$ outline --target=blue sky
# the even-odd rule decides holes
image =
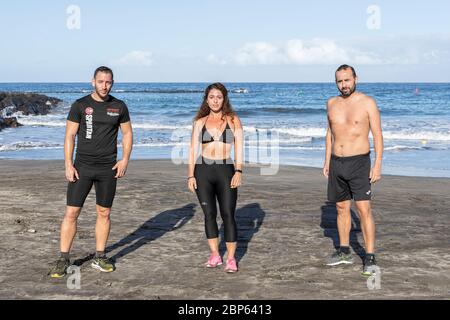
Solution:
[[[450,1],[432,0],[423,2],[375,0],[351,0],[344,2],[318,0],[314,1],[283,0],[271,1],[183,1],[179,0],[153,1],[19,1],[0,4],[1,55],[0,66],[0,82],[69,82],[88,81],[97,65],[108,65],[114,69],[116,82],[146,81],[153,82],[208,82],[213,81],[236,82],[332,82],[335,68],[342,63],[354,64],[362,82],[450,82]],[[80,12],[69,10],[73,4]]]

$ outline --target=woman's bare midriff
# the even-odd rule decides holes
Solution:
[[[202,144],[202,156],[205,158],[215,160],[220,160],[227,159],[231,156],[231,152],[232,144],[223,143],[222,141],[213,141],[213,142]]]

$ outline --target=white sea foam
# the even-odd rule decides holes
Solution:
[[[189,146],[189,142],[166,142],[168,143],[160,142],[156,142],[154,143],[148,142],[144,143],[139,143],[133,144],[133,147],[168,147],[185,146]]]
[[[403,140],[434,141],[450,141],[450,131],[446,132],[426,131],[422,131],[412,132],[408,130],[401,130],[397,132],[387,131],[383,132],[383,138],[391,140]]]
[[[187,125],[189,126],[180,126],[170,125],[155,123],[132,123],[133,128],[145,129],[154,130],[180,130],[178,129],[191,130],[193,126]]]
[[[431,126],[429,130],[424,130],[420,128],[412,128],[400,128],[396,130],[390,129],[384,129],[383,134],[384,140],[395,140],[438,141],[450,141],[450,129],[439,127],[435,129]],[[268,133],[275,133],[283,136],[283,142],[292,140],[293,144],[298,139],[324,138],[326,134],[326,128],[322,127],[288,127],[266,128],[260,128],[256,126],[244,126],[244,134],[251,135],[258,133],[264,135]],[[57,127],[64,127],[66,124],[66,114],[55,114],[32,116],[23,116],[20,111],[12,115],[18,117],[19,123],[28,126]],[[192,125],[179,125],[167,123],[147,122],[133,122],[133,128],[156,131],[160,130],[165,131],[169,131],[182,130],[185,134],[192,130]]]
[[[22,142],[18,142],[2,145],[0,145],[0,152],[3,151],[17,151],[21,150],[40,149],[56,149],[63,148],[63,145],[61,144],[46,143],[40,142],[34,142],[20,141]]]

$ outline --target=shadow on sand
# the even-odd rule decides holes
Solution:
[[[168,232],[173,231],[182,227],[194,216],[194,212],[195,204],[191,203],[180,208],[164,211],[149,219],[135,230],[125,237],[114,244],[110,245],[105,249],[105,253],[107,253],[122,247],[122,249],[118,252],[109,258],[114,263],[121,258],[147,244],[161,237]],[[91,254],[83,258],[74,261],[74,265],[80,266],[84,263],[94,258],[95,254]]]
[[[336,207],[334,202],[327,202],[321,207],[321,222],[320,226],[324,231],[324,236],[332,239],[333,243],[335,249],[339,248],[339,235],[337,227],[337,212]],[[361,261],[363,261],[365,256],[365,250],[358,241],[357,233],[361,232],[360,221],[358,216],[352,209],[351,211],[352,226],[350,233],[350,245],[356,254],[360,257]]]
[[[238,229],[238,233],[237,248],[236,252],[235,257],[238,262],[244,257],[247,252],[248,246],[253,237],[259,230],[262,224],[266,214],[264,210],[262,210],[259,203],[251,203],[237,210],[236,209],[235,217]],[[226,247],[223,234],[224,229],[222,224],[219,232],[221,239],[219,249],[222,256],[226,251]]]

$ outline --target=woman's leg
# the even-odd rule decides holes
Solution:
[[[205,220],[205,232],[211,252],[215,255],[219,255],[219,233],[216,219],[217,213],[215,190],[212,168],[211,165],[205,164],[196,165],[194,174],[197,182],[197,186],[196,193],[204,214]]]
[[[235,219],[235,212],[237,200],[237,188],[230,188],[231,180],[234,174],[234,165],[222,165],[218,168],[216,188],[217,199],[219,203],[220,211],[224,226],[224,232],[227,249],[227,259],[234,258],[237,245],[237,227]]]

